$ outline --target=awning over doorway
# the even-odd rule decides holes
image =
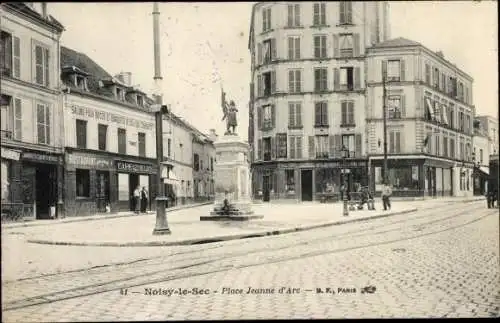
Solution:
[[[433,106],[429,98],[425,98],[425,100],[426,108],[429,113],[434,120],[436,117],[435,111]]]
[[[473,171],[474,176],[487,177],[489,176],[489,169],[486,167],[475,167]]]

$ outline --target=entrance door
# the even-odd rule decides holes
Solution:
[[[301,170],[301,185],[302,197],[302,201],[312,201],[313,199],[313,189],[312,174],[312,170]]]
[[[270,190],[271,180],[269,175],[264,175],[263,178],[263,201],[265,202],[269,202],[270,200]]]
[[[136,202],[134,198],[134,193],[135,189],[139,186],[139,175],[135,174],[129,174],[129,186],[130,206],[130,210],[133,211],[135,210]]]
[[[105,212],[106,210],[106,204],[110,202],[109,199],[109,172],[105,171],[97,171],[96,174],[97,178],[96,183],[96,198],[97,208],[98,212]]]
[[[55,171],[55,167],[51,165],[38,164],[36,167],[36,178],[35,182],[36,190],[36,219],[50,219],[50,207],[53,206],[55,207],[55,202],[56,202],[54,193],[57,183]]]

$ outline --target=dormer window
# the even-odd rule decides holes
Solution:
[[[137,104],[142,107],[144,106],[144,100],[142,96],[141,95],[137,95]]]
[[[84,91],[88,91],[87,82],[87,81],[86,77],[78,75],[76,75],[75,80],[75,86],[79,89]]]
[[[124,90],[118,87],[116,87],[116,99],[122,101],[124,101]]]

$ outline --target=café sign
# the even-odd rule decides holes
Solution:
[[[27,159],[32,160],[43,162],[49,162],[56,163],[59,161],[58,156],[56,156],[45,154],[36,153],[28,152],[23,152],[22,157],[23,159]]]
[[[135,163],[122,161],[116,161],[116,166],[117,170],[122,172],[139,173],[156,173],[155,169],[152,165],[146,164]]]
[[[74,105],[71,105],[70,107],[72,114],[79,116],[88,118],[92,118],[99,121],[106,121],[111,123],[115,123],[120,125],[133,127],[141,129],[150,130],[154,128],[154,123],[145,121],[139,120],[125,116],[102,110]]]

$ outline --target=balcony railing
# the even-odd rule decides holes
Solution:
[[[13,132],[11,131],[5,130],[1,130],[1,139],[13,139]]]

